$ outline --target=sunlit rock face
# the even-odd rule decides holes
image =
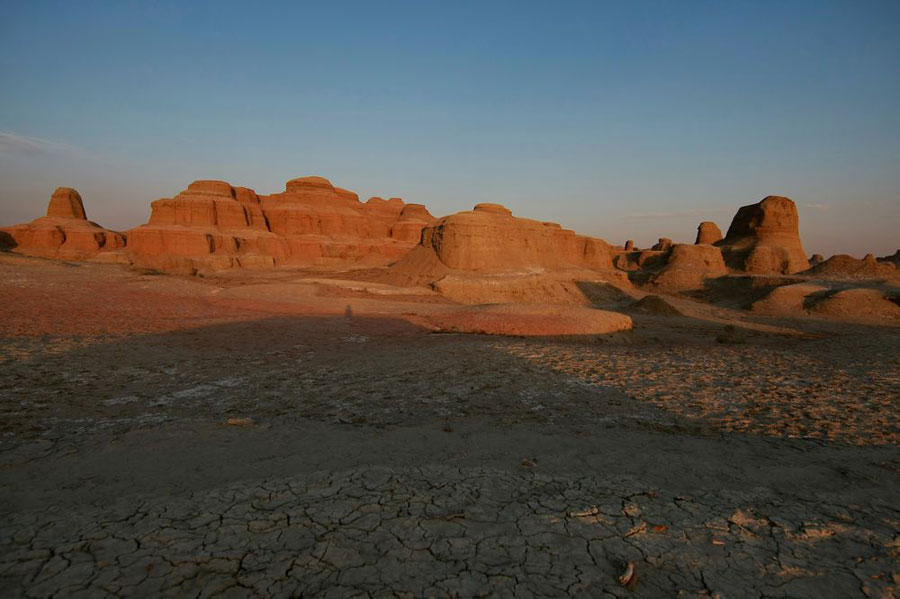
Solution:
[[[81,196],[74,188],[60,187],[55,190],[50,199],[46,215],[30,222],[0,229],[0,245],[5,249],[29,255],[56,258],[81,260],[92,259],[102,252],[111,252],[125,247],[125,237],[120,233],[106,229],[88,220]]]
[[[433,219],[424,206],[405,203],[397,197],[386,201],[375,197],[363,205],[355,193],[336,187],[323,177],[303,177],[288,181],[282,193],[260,196],[253,189],[233,186],[223,181],[196,180],[174,198],[165,198],[153,202],[150,220],[147,224],[130,231],[128,253],[135,264],[172,271],[214,270],[237,267],[252,268],[285,265],[310,266],[384,265],[401,257],[418,242],[422,228]]]

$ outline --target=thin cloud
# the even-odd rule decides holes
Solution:
[[[81,152],[80,148],[61,142],[36,138],[20,135],[13,133],[0,131],[0,154],[9,155],[22,155],[31,156],[53,154],[72,154]]]

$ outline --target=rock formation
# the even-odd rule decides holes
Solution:
[[[716,223],[709,221],[704,221],[699,224],[695,244],[713,244],[719,241],[723,238],[721,231]]]
[[[841,254],[832,257],[809,268],[804,274],[810,275],[825,279],[848,280],[882,279],[894,282],[900,282],[900,271],[892,262],[878,261],[871,253],[860,260],[848,255]]]
[[[232,186],[224,181],[195,181],[175,198],[158,200],[152,203],[152,213],[148,223],[129,232],[128,254],[136,264],[172,271],[214,270],[233,267],[269,267],[283,264],[301,266],[322,265],[343,266],[355,264],[384,265],[401,257],[418,241],[422,228],[433,219],[424,206],[405,203],[397,197],[386,201],[374,197],[363,205],[355,193],[336,187],[323,177],[305,177],[288,181],[284,192],[260,197],[252,189]]]
[[[450,311],[433,313],[424,317],[424,324],[438,331],[508,335],[517,336],[596,335],[604,335],[632,330],[632,321],[630,317],[621,313],[578,306],[527,304],[491,304],[468,306]]]
[[[486,301],[569,301],[582,296],[575,284],[576,278],[604,279],[609,278],[627,285],[625,276],[614,269],[609,245],[602,240],[578,235],[555,224],[514,217],[509,210],[499,204],[478,204],[472,211],[462,212],[441,218],[423,229],[420,243],[385,275],[385,281],[409,285],[428,285],[459,301],[474,303]]]
[[[900,248],[892,255],[880,257],[877,260],[880,262],[893,263],[896,267],[900,268]]]
[[[624,251],[629,252],[634,250],[634,244],[633,240],[627,240],[624,247]]]
[[[673,245],[672,239],[668,238],[659,238],[658,243],[652,246],[651,249],[653,251],[668,251]]]
[[[715,244],[722,248],[729,267],[751,273],[772,274],[791,274],[807,269],[809,265],[799,237],[799,216],[794,202],[788,198],[779,196],[768,196],[759,203],[741,207],[735,215],[724,239]]]
[[[819,264],[824,262],[825,258],[822,254],[816,253],[809,257],[809,262],[811,267]]]
[[[655,288],[668,292],[676,292],[697,289],[701,289],[707,279],[729,274],[721,252],[717,247],[706,245],[675,244],[667,254],[665,266],[650,277],[650,284]]]
[[[46,257],[78,260],[97,259],[100,252],[112,252],[125,246],[125,237],[120,233],[106,229],[88,220],[86,214],[81,196],[75,189],[60,187],[51,196],[46,215],[27,223],[0,229],[0,243],[7,249],[23,254]]]

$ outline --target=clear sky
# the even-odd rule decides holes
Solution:
[[[520,216],[550,221],[621,244],[627,237],[646,247],[661,236],[692,242],[698,221],[715,220],[724,231],[737,208],[771,194],[788,195],[799,204],[803,241],[808,253],[892,254],[900,245],[900,2],[895,0],[563,2],[492,1],[330,2],[48,2],[0,2],[0,223],[11,224],[40,216],[54,187],[73,186],[82,193],[90,219],[121,230],[147,222],[150,200],[175,195],[194,179],[217,178],[268,193],[279,191],[290,177],[318,174],[359,193],[425,203],[436,216],[464,210],[483,200],[504,203]]]

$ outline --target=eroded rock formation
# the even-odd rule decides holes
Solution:
[[[724,239],[715,244],[723,249],[728,266],[751,273],[786,274],[796,273],[810,267],[799,236],[799,216],[794,202],[788,198],[779,196],[768,196],[759,203],[741,207],[735,215]]]
[[[29,255],[55,258],[79,260],[96,259],[101,252],[112,252],[125,246],[125,237],[120,233],[106,229],[88,220],[80,194],[74,188],[60,187],[55,190],[50,199],[46,216],[38,218],[30,222],[0,229],[0,245],[9,250]]]
[[[477,204],[472,211],[462,212],[441,218],[423,229],[420,244],[395,265],[385,277],[385,281],[406,284],[427,284],[453,298],[468,303],[487,301],[572,301],[583,296],[576,287],[574,280],[580,276],[595,279],[610,278],[627,285],[625,275],[614,269],[609,245],[603,240],[579,235],[556,224],[514,217],[511,211],[499,204]]]
[[[713,244],[721,240],[723,237],[722,233],[718,226],[715,222],[707,221],[699,223],[695,244]]]
[[[433,219],[424,206],[405,203],[397,197],[386,201],[374,197],[363,205],[355,193],[336,187],[323,177],[304,177],[288,181],[284,192],[260,197],[252,189],[232,186],[224,181],[196,181],[175,198],[158,200],[152,203],[152,214],[148,223],[129,232],[128,253],[136,264],[167,270],[182,271],[213,270],[234,267],[269,267],[279,265],[311,266],[316,265],[344,266],[354,264],[383,265],[400,258],[417,242],[422,228]]]

